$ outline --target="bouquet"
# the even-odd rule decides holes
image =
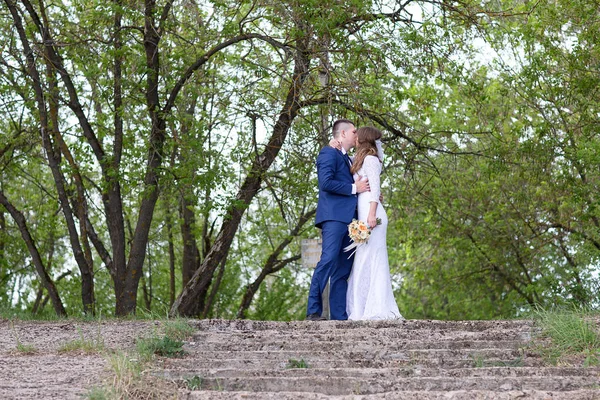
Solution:
[[[365,222],[354,219],[348,226],[349,237],[353,241],[350,245],[344,248],[344,251],[347,252],[353,249],[355,251],[351,253],[349,257],[356,251],[356,248],[368,242],[368,240],[371,234],[372,228],[368,226]],[[381,218],[376,218],[377,225],[381,225]]]

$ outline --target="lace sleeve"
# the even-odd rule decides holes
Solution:
[[[363,168],[367,176],[370,188],[370,202],[375,202],[379,203],[379,199],[381,191],[380,182],[380,176],[382,168],[380,162],[378,158],[374,156],[367,156],[364,160],[363,164]]]

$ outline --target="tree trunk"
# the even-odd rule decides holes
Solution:
[[[206,319],[211,310],[214,303],[215,298],[221,283],[224,274],[226,262],[226,257],[221,262],[216,278],[214,279],[210,288],[211,289],[209,294],[203,298],[201,300],[199,304],[201,308],[202,312],[201,317]]]
[[[107,187],[102,195],[107,224],[112,251],[112,268],[109,269],[113,282],[116,300],[115,309],[115,314],[119,316],[129,314],[128,309],[121,305],[126,285],[127,267],[125,225],[121,191],[120,183],[117,177],[120,175],[120,166],[123,147],[123,122],[121,111],[123,105],[122,94],[122,57],[121,53],[122,47],[122,23],[121,0],[115,0],[114,31],[114,39],[113,44],[115,56],[113,62],[113,77],[114,112],[113,116],[114,132],[114,139],[112,153],[112,160],[103,170],[103,178]]]
[[[180,212],[182,221],[181,226],[181,231],[183,243],[182,262],[182,286],[184,287],[192,278],[195,272],[198,268],[200,264],[200,254],[193,231],[195,227],[196,219],[193,208],[196,202],[190,201],[192,194],[192,188],[186,186],[182,190]]]
[[[176,289],[175,284],[175,264],[176,262],[175,257],[173,233],[173,225],[171,217],[171,210],[169,206],[167,209],[166,222],[168,241],[169,265],[169,277],[170,275],[169,284],[169,307],[171,307],[175,300],[175,293]]]
[[[27,246],[37,273],[42,284],[47,290],[53,305],[56,314],[60,316],[66,316],[67,314],[54,283],[47,272],[37,248],[27,226],[25,218],[22,213],[13,206],[5,196],[3,192],[0,191],[0,202],[8,211],[19,228],[21,235]]]
[[[196,228],[196,219],[195,208],[197,201],[192,184],[189,182],[194,182],[196,175],[195,168],[190,173],[189,179],[183,179],[179,188],[180,205],[179,210],[181,222],[180,226],[183,244],[182,251],[182,262],[181,266],[182,282],[182,288],[186,285],[200,265],[201,259],[201,255],[194,232]],[[191,137],[192,130],[188,121],[193,120],[197,102],[197,96],[190,99],[190,105],[185,112],[185,117],[181,124],[181,130],[180,134],[183,141],[199,140],[197,137]],[[188,158],[190,150],[183,146],[176,156],[182,161]],[[194,314],[201,312],[199,306]]]
[[[262,182],[262,178],[275,159],[300,108],[300,99],[302,86],[308,74],[309,63],[308,48],[308,38],[301,38],[297,43],[294,71],[284,105],[265,149],[255,160],[245,180],[227,214],[220,231],[208,254],[171,308],[171,315],[178,315],[191,316],[199,297],[205,296],[216,269],[228,253],[233,239],[246,209],[259,190]]]
[[[159,177],[158,172],[163,160],[164,145],[166,138],[166,123],[159,102],[159,78],[160,66],[159,53],[160,30],[155,24],[156,0],[145,0],[145,16],[144,45],[146,56],[146,64],[148,69],[146,87],[146,99],[152,126],[149,141],[148,157],[144,182],[144,196],[139,210],[137,223],[131,245],[125,276],[119,276],[120,280],[124,282],[121,293],[117,293],[116,315],[121,316],[136,313],[136,301],[139,282],[142,272],[150,228],[159,192]]]
[[[3,272],[3,267],[5,264],[5,244],[4,237],[8,237],[6,230],[6,220],[4,211],[0,208],[0,283],[2,282]]]
[[[326,32],[323,37],[320,38],[319,45],[321,47],[319,73],[319,82],[323,89],[328,95],[329,101],[320,107],[321,121],[321,127],[320,136],[322,145],[324,146],[328,144],[331,137],[329,126],[330,126],[329,119],[331,115],[331,100],[332,92],[328,88],[330,84],[332,68],[329,57],[329,51],[331,39]]]
[[[196,224],[196,218],[193,208],[195,203],[189,200],[192,194],[192,188],[185,186],[182,189],[180,212],[182,221],[180,225],[183,243],[182,256],[182,288],[190,281],[201,264],[200,253],[193,230]],[[202,301],[199,298],[195,306],[190,311],[191,315],[199,315],[202,310],[201,305]]]
[[[148,283],[143,273],[141,278],[142,288],[142,293],[146,310],[149,312],[151,311],[151,297],[150,290],[148,286]]]
[[[74,256],[82,275],[82,279],[86,280],[90,279],[89,274],[90,269],[80,244],[77,230],[65,185],[65,180],[60,168],[60,153],[51,143],[52,122],[49,117],[45,102],[45,96],[41,78],[35,63],[34,53],[30,46],[20,15],[14,3],[10,0],[4,0],[7,4],[18,32],[27,60],[27,72],[32,81],[40,122],[42,142],[45,150],[55,183],[60,203],[68,230],[70,242]],[[48,29],[44,27],[34,9],[28,0],[22,0],[31,16],[37,23],[45,44],[51,42]],[[93,309],[93,296],[89,296],[89,289],[82,289],[82,302],[86,313]],[[56,56],[51,45],[45,45],[44,50],[47,59],[52,62],[52,66],[56,67]],[[53,78],[51,73],[49,79],[51,83]]]
[[[67,160],[71,168],[77,194],[71,210],[75,208],[79,226],[79,237],[76,242],[81,246],[81,250],[83,254],[77,261],[81,276],[82,281],[81,290],[82,301],[85,314],[95,315],[95,303],[93,269],[93,260],[90,247],[86,224],[87,216],[87,209],[85,191],[82,178],[79,171],[79,167],[75,161],[59,130],[59,121],[58,84],[56,74],[47,58],[46,62],[48,83],[50,95],[48,100],[49,108],[50,123],[49,132],[54,141],[56,147],[55,152],[59,152],[63,154]],[[74,197],[71,192],[69,194],[70,199]],[[63,181],[66,179],[60,173]]]

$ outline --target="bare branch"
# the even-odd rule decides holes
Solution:
[[[172,108],[179,93],[195,71],[199,69],[211,59],[217,53],[232,45],[246,40],[259,39],[268,43],[275,47],[287,51],[292,50],[290,46],[280,42],[270,37],[262,35],[249,33],[236,36],[225,41],[217,45],[198,58],[185,72],[172,89],[163,111],[168,114]]]

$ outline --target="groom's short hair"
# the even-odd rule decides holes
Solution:
[[[354,125],[354,124],[351,120],[345,119],[338,119],[333,123],[332,130],[333,137],[337,137],[339,134],[341,130],[341,126],[345,124],[347,124]]]

